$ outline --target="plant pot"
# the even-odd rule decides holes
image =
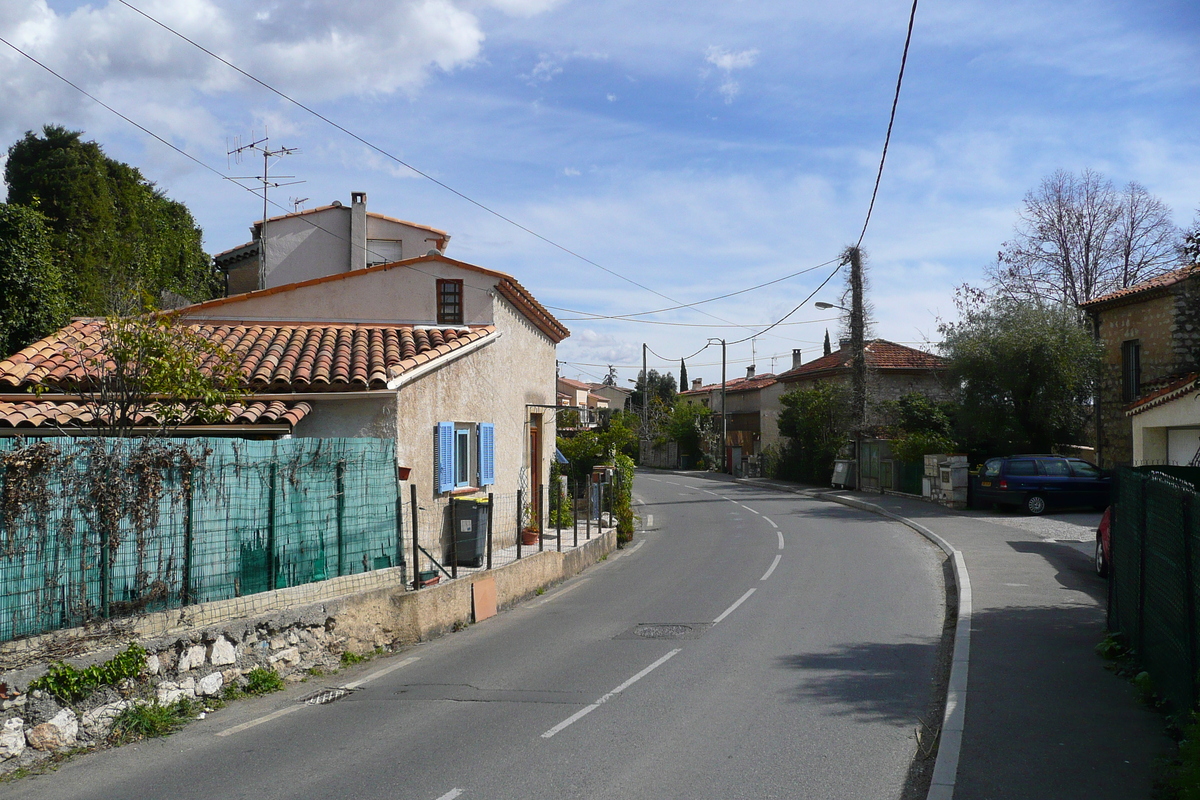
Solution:
[[[538,543],[540,536],[538,530],[531,528],[526,528],[521,531],[521,541],[522,545],[534,545]]]
[[[440,578],[436,570],[429,570],[419,572],[419,585],[422,587],[439,584]]]
[[[411,468],[409,467],[398,466],[397,471],[398,479],[402,481],[406,481],[409,477],[411,472]]]

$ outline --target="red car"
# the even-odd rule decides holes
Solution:
[[[1112,509],[1110,505],[1105,511],[1097,530],[1094,561],[1096,572],[1100,577],[1108,577],[1111,564],[1111,538],[1110,533],[1112,513]]]

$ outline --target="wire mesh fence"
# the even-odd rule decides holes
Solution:
[[[512,563],[530,555],[548,550],[566,552],[583,545],[612,525],[605,485],[589,493],[582,482],[578,486],[562,478],[539,490],[489,494],[486,498],[439,497],[419,502],[414,491],[408,500],[410,529],[416,533],[409,545],[409,553],[415,552],[412,588],[421,588]]]
[[[404,559],[402,532],[398,512],[394,443],[385,440],[325,439],[250,441],[224,439],[95,439],[0,442],[0,641],[75,626],[100,618],[120,617],[263,592],[396,565]]]
[[[1108,613],[1109,630],[1122,632],[1153,679],[1157,691],[1179,710],[1192,709],[1200,697],[1200,650],[1200,511],[1197,507],[1198,493],[1193,482],[1182,479],[1187,475],[1178,468],[1167,471],[1122,470],[1118,473],[1116,500],[1110,531],[1111,555]]]

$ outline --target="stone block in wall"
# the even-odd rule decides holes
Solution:
[[[0,760],[5,760],[22,755],[26,748],[26,737],[24,727],[24,720],[18,717],[7,719],[0,729]]]
[[[198,667],[204,665],[207,652],[207,648],[201,644],[187,646],[181,653],[179,660],[176,667],[176,671],[182,673]]]
[[[108,735],[117,716],[130,705],[127,700],[119,700],[99,706],[84,713],[81,719],[81,725],[84,731],[93,739],[102,739]]]
[[[198,681],[195,686],[195,691],[198,696],[208,696],[210,697],[219,695],[224,685],[224,679],[221,672],[213,672]]]
[[[31,748],[45,752],[66,748],[72,746],[76,743],[79,726],[77,717],[71,709],[62,709],[58,714],[48,721],[35,726],[26,731],[26,741]]]
[[[236,647],[231,641],[222,635],[208,645],[207,652],[208,662],[214,666],[223,666],[233,664],[237,661]]]

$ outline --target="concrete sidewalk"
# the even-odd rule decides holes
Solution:
[[[1156,760],[1171,751],[1162,716],[1140,705],[1131,684],[1107,671],[1093,649],[1105,633],[1106,582],[1095,575],[1089,554],[1076,544],[1055,542],[1008,525],[994,523],[978,513],[962,514],[910,497],[816,490],[776,481],[752,479],[740,483],[871,504],[927,527],[962,553],[972,586],[973,606],[964,730],[953,797],[957,800],[1070,800],[1150,798]]]

